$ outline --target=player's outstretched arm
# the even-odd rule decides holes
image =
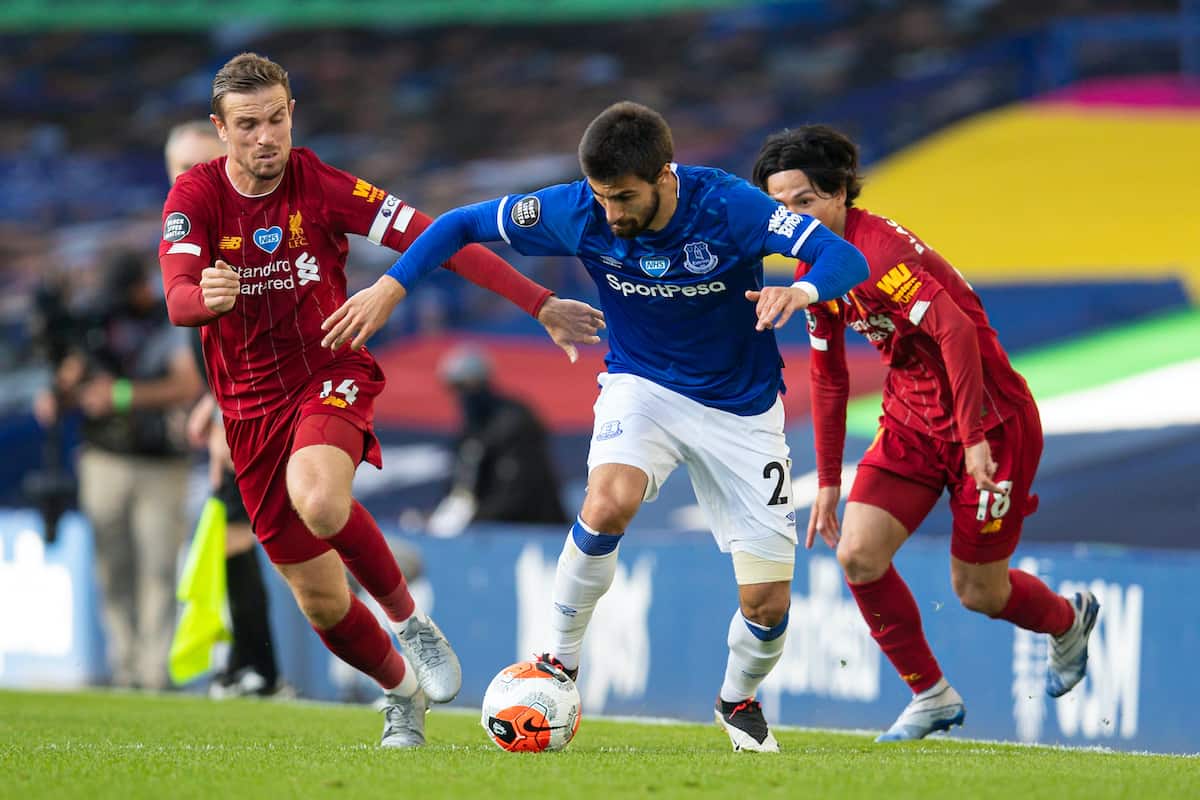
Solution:
[[[769,224],[764,251],[798,258],[811,266],[808,272],[790,287],[765,287],[761,290],[746,292],[746,299],[756,303],[757,330],[768,330],[784,326],[794,313],[820,301],[840,297],[870,276],[866,258],[852,245],[813,219],[787,213],[781,206],[775,213],[783,222]]]
[[[461,207],[448,212],[433,222],[411,245],[394,265],[371,286],[355,294],[323,322],[322,330],[326,332],[321,345],[336,350],[348,342],[354,351],[363,347],[372,335],[384,326],[396,305],[407,296],[407,289],[468,244],[484,240],[477,228],[477,221],[471,207]]]
[[[756,303],[756,313],[757,317],[756,330],[761,331],[770,330],[783,327],[795,312],[803,310],[814,301],[812,293],[797,284],[789,287],[768,286],[760,290],[749,290],[745,292],[746,299]]]
[[[408,288],[441,264],[450,260],[452,269],[475,282],[507,297],[509,293],[498,288],[506,275],[514,275],[535,288],[537,296],[526,303],[514,301],[541,322],[553,340],[575,361],[577,357],[576,345],[599,342],[597,332],[604,325],[602,312],[583,303],[552,298],[550,292],[519,275],[508,263],[484,248],[463,248],[479,242],[500,240],[501,236],[495,222],[500,201],[496,200],[452,210],[435,220],[412,244],[394,265],[373,286],[354,295],[323,323],[324,337],[321,345],[335,350],[348,342],[354,350],[362,348],[373,334],[383,327],[394,308],[408,294]]]
[[[870,271],[865,257],[857,248],[819,223],[809,233],[800,246],[790,253],[812,267],[792,288],[802,289],[809,294],[811,303],[841,297],[869,277]]]

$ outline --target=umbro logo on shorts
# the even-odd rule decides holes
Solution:
[[[620,420],[611,420],[603,423],[600,428],[595,437],[597,441],[603,441],[612,439],[618,437],[624,432],[620,425]]]

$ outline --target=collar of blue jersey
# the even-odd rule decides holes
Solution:
[[[671,161],[669,168],[676,178],[676,185],[677,205],[675,211],[664,228],[658,231],[645,231],[636,238],[648,245],[661,246],[669,245],[677,234],[683,220],[688,214],[682,213],[691,191],[685,191],[683,177],[679,172],[679,164]]]

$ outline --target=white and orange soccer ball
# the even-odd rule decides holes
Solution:
[[[581,699],[574,682],[558,668],[543,662],[527,661],[517,663],[505,668],[492,680],[485,693],[482,710],[481,723],[491,740],[502,749],[512,752],[536,752],[564,749],[576,734],[581,716]]]

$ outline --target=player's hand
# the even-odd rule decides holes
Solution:
[[[798,287],[769,286],[757,291],[751,289],[745,292],[746,299],[756,303],[757,322],[755,330],[764,331],[783,327],[795,312],[802,310],[810,304],[811,298],[808,292]]]
[[[373,334],[383,327],[397,304],[407,296],[404,286],[388,275],[383,275],[371,286],[356,293],[322,323],[322,330],[327,332],[320,345],[336,351],[349,340],[351,349],[356,351],[362,348]]]
[[[989,442],[985,439],[976,444],[964,448],[964,456],[966,471],[969,476],[973,478],[978,488],[998,494],[1006,494],[1007,490],[997,484],[993,479],[997,470],[997,464],[992,458]]]
[[[805,544],[806,549],[812,549],[817,533],[830,548],[836,550],[840,537],[840,527],[837,515],[837,507],[840,497],[840,486],[828,486],[819,488],[816,499],[811,509]]]
[[[213,425],[213,414],[215,407],[215,401],[211,393],[206,393],[195,405],[189,414],[186,425],[186,433],[189,444],[195,448],[203,447],[208,441],[210,431]]]
[[[200,284],[205,305],[208,310],[217,314],[223,314],[232,309],[239,295],[240,289],[240,280],[238,274],[229,264],[222,260],[217,260],[213,266],[202,270]]]
[[[567,355],[571,363],[575,363],[578,357],[577,344],[598,344],[601,340],[597,334],[599,330],[606,327],[603,312],[583,302],[550,296],[542,306],[537,315],[537,319],[543,326],[552,339]]]
[[[207,443],[210,462],[214,463],[228,471],[234,471],[230,447],[222,425],[218,424],[214,421],[210,426]]]
[[[77,404],[86,416],[90,418],[97,418],[110,414],[114,411],[113,392],[114,379],[107,375],[100,375],[82,384],[79,388],[77,396]]]

